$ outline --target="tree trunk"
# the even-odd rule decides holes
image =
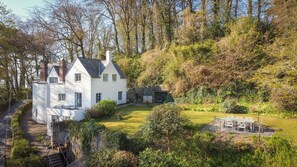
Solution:
[[[261,19],[261,10],[262,6],[261,2],[262,4],[261,0],[258,0],[258,5],[257,3],[258,6],[258,8],[257,17],[259,23]]]
[[[202,27],[201,25],[200,35],[201,39],[204,39],[204,37],[206,26],[207,25],[206,22],[206,0],[203,0],[201,1],[202,5],[202,10],[201,8],[202,12]]]
[[[230,20],[231,16],[232,2],[232,0],[227,0],[227,4],[226,15],[226,22],[228,22]]]
[[[115,37],[115,43],[117,52],[119,53],[120,51],[119,45],[118,32],[116,24],[116,22],[113,18],[113,22],[112,20],[114,29]]]
[[[142,47],[141,51],[143,54],[146,50],[146,43],[145,39],[146,35],[145,30],[146,32],[146,24],[145,17],[143,18],[144,20],[142,22]]]
[[[252,1],[253,2],[252,0],[248,0],[248,17],[252,17],[252,12],[253,8],[252,10],[253,7]]]
[[[139,52],[139,44],[138,31],[138,24],[136,20],[135,25],[135,53],[138,54]]]
[[[236,0],[235,7],[235,15],[234,13],[236,19],[238,16],[238,12],[239,0]]]
[[[219,36],[219,7],[220,3],[219,5],[220,1],[218,0],[213,0],[214,4],[213,3],[214,8],[213,6],[214,20],[214,35],[215,37]]]
[[[131,46],[130,33],[128,32],[126,32],[127,42],[126,40],[126,44],[127,54],[126,52],[127,57],[131,56]]]

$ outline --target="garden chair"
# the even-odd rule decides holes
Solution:
[[[245,133],[246,131],[246,123],[241,121],[239,122],[238,123],[237,130],[240,131],[240,129],[243,129]]]

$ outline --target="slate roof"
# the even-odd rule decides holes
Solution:
[[[79,57],[78,58],[86,70],[92,78],[99,78],[104,70],[105,68],[105,67],[101,60],[95,59],[91,59]],[[118,65],[114,62],[112,62],[115,68],[116,69],[120,76],[120,78],[125,79],[126,77],[125,75]]]
[[[58,75],[59,77],[59,66],[53,66],[53,67]]]

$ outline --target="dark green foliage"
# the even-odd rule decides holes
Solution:
[[[19,107],[12,117],[11,121],[11,125],[13,133],[13,135],[12,139],[13,145],[11,153],[11,157],[8,162],[9,166],[30,167],[39,167],[46,166],[46,160],[39,155],[38,154],[38,149],[34,147],[31,147],[28,140],[23,137],[24,132],[21,129],[19,124],[21,119],[21,117],[25,112],[29,112],[31,111],[27,111],[32,107],[32,101],[29,101]]]
[[[112,167],[113,163],[112,162],[113,155],[114,155],[116,151],[111,149],[103,149],[105,150],[101,150],[97,152],[90,154],[90,159],[91,160],[87,161],[87,166],[92,167]]]
[[[97,142],[102,142],[102,146],[99,147],[103,149],[108,148],[116,150],[127,150],[127,146],[129,142],[125,133],[118,131],[108,129],[103,125],[97,123],[93,120],[89,120],[91,121],[81,122],[73,122],[68,126],[70,131],[70,136],[73,138],[79,139],[81,143],[83,153],[85,156],[89,156],[93,150],[92,149],[92,143]],[[100,137],[100,141],[96,141],[97,137]]]
[[[168,103],[156,106],[152,109],[152,113],[147,117],[146,121],[142,127],[141,128],[141,132],[145,138],[151,139],[153,140],[166,138],[168,151],[170,152],[172,141],[175,137],[180,136],[185,129],[183,127],[187,125],[191,124],[188,118],[181,116],[180,111],[181,113],[181,108],[180,108],[174,104]]]
[[[287,140],[281,137],[262,137],[261,143],[255,142],[255,143],[240,141],[234,141],[219,135],[208,132],[206,133],[198,133],[193,136],[184,137],[180,139],[173,151],[169,153],[165,153],[160,150],[154,150],[149,148],[139,154],[140,166],[212,166],[210,167],[222,166],[226,167],[231,166],[244,166],[248,167],[261,166],[267,167],[272,166],[286,166],[293,167],[297,161],[296,153],[297,149]]]
[[[248,112],[248,108],[247,107],[238,105],[237,101],[233,99],[226,99],[222,104],[221,108],[223,112],[228,113],[246,113]]]
[[[138,159],[133,153],[126,151],[120,151],[116,152],[113,156],[112,161],[114,167],[137,167],[139,162],[138,163]]]
[[[113,149],[104,149],[91,154],[88,162],[87,160],[87,166],[92,167],[134,167],[138,166],[138,159],[133,153],[125,151],[117,151]]]
[[[178,167],[182,165],[182,161],[180,161],[180,158],[182,157],[178,157],[174,152],[168,153],[164,153],[160,150],[155,151],[151,149],[146,149],[145,151],[141,152],[139,156],[140,166],[147,167],[158,167],[162,166],[174,167]]]
[[[122,149],[132,152],[136,155],[137,155],[141,152],[145,150],[147,148],[153,145],[153,142],[150,140],[146,140],[142,138],[136,137],[134,137],[130,139],[129,138],[125,146],[126,147]]]
[[[13,146],[11,154],[12,158],[16,159],[19,158],[24,158],[28,156],[29,156],[30,152],[30,148],[29,141],[23,138],[19,139],[13,141],[14,147]]]
[[[86,118],[90,119],[94,118],[98,118],[107,117],[113,115],[115,113],[117,106],[116,102],[112,100],[101,100],[99,103],[94,105],[91,109],[87,109],[86,112]]]
[[[72,137],[74,137],[80,139],[82,146],[82,151],[86,154],[90,153],[91,149],[91,143],[94,137],[98,135],[106,129],[104,125],[98,124],[93,120],[91,120],[91,121],[79,123],[71,122],[73,123],[69,125],[71,138]]]
[[[9,95],[7,94],[9,94],[8,90],[3,86],[1,84],[0,89],[1,94],[0,97],[0,110],[5,110],[7,105],[8,105],[8,101],[9,97],[8,99]]]

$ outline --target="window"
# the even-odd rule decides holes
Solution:
[[[101,93],[96,93],[96,103],[100,102],[101,100]]]
[[[112,74],[112,81],[115,82],[117,81],[117,74]]]
[[[76,83],[77,81],[81,81],[81,74],[80,73],[76,73],[75,75],[75,79]]]
[[[66,94],[58,94],[58,101],[65,101],[66,99]]]
[[[82,93],[80,93],[76,92],[75,95],[75,103],[76,107],[82,107]]]
[[[119,92],[118,93],[118,100],[122,100],[122,91],[121,91]]]
[[[58,83],[58,77],[50,77],[49,80],[50,78],[50,83]]]
[[[108,82],[108,74],[103,74],[103,80],[104,82]]]

